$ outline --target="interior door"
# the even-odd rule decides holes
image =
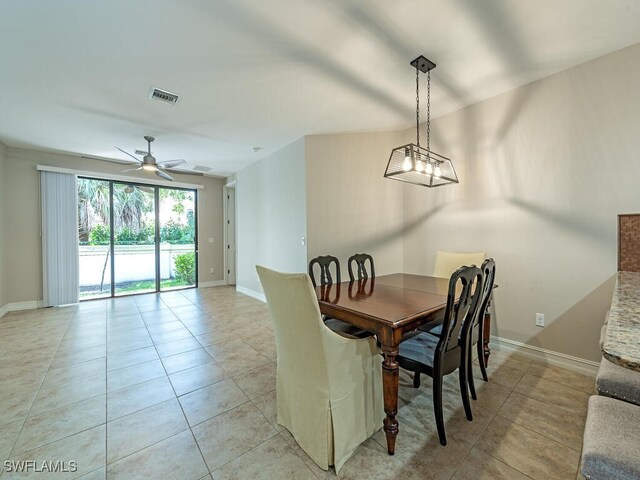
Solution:
[[[236,221],[235,194],[236,192],[234,188],[229,188],[227,191],[227,242],[226,249],[227,283],[231,285],[236,285]]]

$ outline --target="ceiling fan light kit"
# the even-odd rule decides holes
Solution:
[[[437,65],[422,55],[411,62],[416,71],[416,142],[397,147],[392,150],[387,166],[384,177],[427,187],[434,187],[459,182],[456,172],[450,159],[430,150],[430,73]],[[420,142],[419,84],[419,76],[420,72],[427,74],[428,81],[427,94],[427,144],[426,148],[421,147]]]

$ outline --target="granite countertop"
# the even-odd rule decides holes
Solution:
[[[602,348],[603,356],[612,362],[629,369],[640,372],[640,272],[618,272],[610,312],[606,336]]]

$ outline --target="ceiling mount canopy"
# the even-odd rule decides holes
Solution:
[[[412,143],[398,147],[392,150],[384,176],[388,178],[428,187],[434,187],[459,182],[456,172],[450,159],[430,150],[430,73],[437,65],[422,55],[411,62],[416,71],[416,144]],[[425,148],[420,145],[419,80],[420,72],[425,73],[427,77],[427,144]]]

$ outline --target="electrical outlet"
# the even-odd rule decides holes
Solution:
[[[214,274],[214,269],[212,266],[210,269],[210,274]]]
[[[545,315],[542,313],[536,313],[536,326],[543,327],[545,326]]]
[[[213,242],[214,244],[214,239],[213,237],[209,237],[208,240],[208,242],[212,244]]]

